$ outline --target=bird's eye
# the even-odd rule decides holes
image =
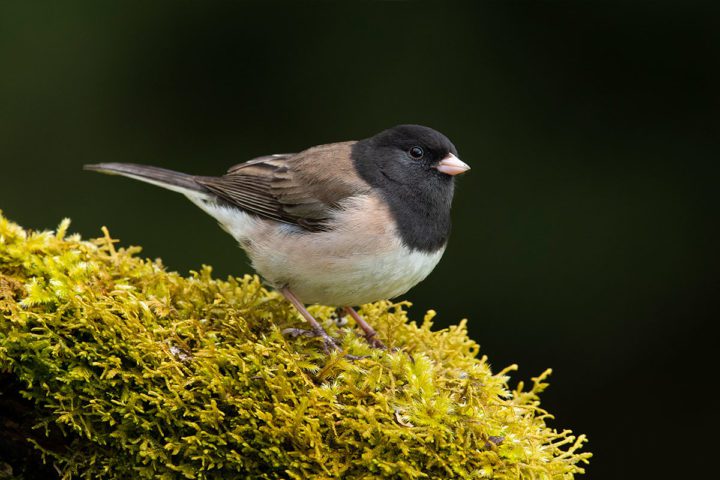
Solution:
[[[421,159],[424,155],[424,151],[421,147],[417,146],[412,146],[408,151],[409,155],[414,159]]]

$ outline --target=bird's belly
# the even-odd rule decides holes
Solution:
[[[440,260],[445,247],[433,252],[424,252],[410,249],[402,243],[385,205],[370,196],[359,196],[351,199],[343,205],[341,220],[336,221],[330,231],[308,232],[294,226],[261,219],[255,216],[214,204],[198,203],[202,208],[215,217],[226,230],[237,239],[248,254],[256,271],[273,286],[290,288],[302,302],[341,306],[356,305],[395,297],[406,292],[429,274]]]
[[[319,251],[308,254],[286,256],[279,252],[272,260],[263,262],[253,261],[259,273],[276,286],[287,285],[304,303],[317,303],[329,305],[358,305],[384,299],[393,298],[403,294],[426,277],[434,268],[442,255],[442,251],[431,253],[412,251],[401,244],[393,249],[374,254],[349,252],[345,255]]]

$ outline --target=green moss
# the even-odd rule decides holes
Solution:
[[[352,327],[333,322],[334,309],[315,305],[311,310],[334,337],[341,337],[343,352],[365,357],[349,361],[342,353],[324,354],[316,338],[285,339],[282,329],[304,326],[298,314],[276,293],[266,290],[255,276],[214,280],[208,266],[186,277],[165,270],[160,262],[137,258],[138,248],[116,248],[109,235],[88,242],[67,233],[69,221],[63,221],[56,232],[28,232],[0,216],[0,369],[6,398],[15,394],[23,414],[13,420],[31,423],[25,438],[64,478],[406,478],[568,479],[581,472],[591,454],[579,452],[586,438],[546,426],[551,416],[540,408],[538,394],[545,388],[548,371],[533,379],[530,388],[510,389],[508,374],[515,366],[493,374],[485,357],[478,358],[478,345],[468,338],[464,321],[443,331],[432,331],[432,311],[418,324],[408,321],[404,303],[380,302],[363,306],[362,312],[392,351],[372,350]],[[2,437],[16,433],[4,420]],[[0,452],[0,467],[8,468]]]

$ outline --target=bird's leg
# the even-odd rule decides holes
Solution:
[[[284,287],[279,290],[285,297],[298,311],[311,326],[313,336],[321,337],[323,341],[323,349],[327,352],[334,349],[340,349],[335,342],[327,333],[318,322],[307,310],[303,304],[287,287]],[[296,335],[303,332],[297,332],[296,329],[286,329]]]
[[[372,346],[376,348],[382,349],[386,349],[386,346],[377,337],[377,332],[350,306],[346,306],[345,310],[355,321],[360,328],[364,331],[367,342]]]

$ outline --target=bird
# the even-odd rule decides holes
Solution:
[[[471,168],[459,158],[455,145],[443,134],[427,126],[407,124],[392,127],[365,139],[318,145],[296,153],[266,155],[233,166],[222,176],[192,175],[153,166],[130,163],[102,163],[84,165],[86,170],[127,177],[180,193],[217,221],[244,249],[255,271],[290,302],[311,327],[305,334],[321,338],[326,352],[340,348],[306,308],[306,304],[321,304],[339,307],[352,317],[372,347],[385,348],[376,331],[355,310],[355,306],[402,295],[427,277],[439,262],[447,246],[451,225],[450,213],[456,176]]]

